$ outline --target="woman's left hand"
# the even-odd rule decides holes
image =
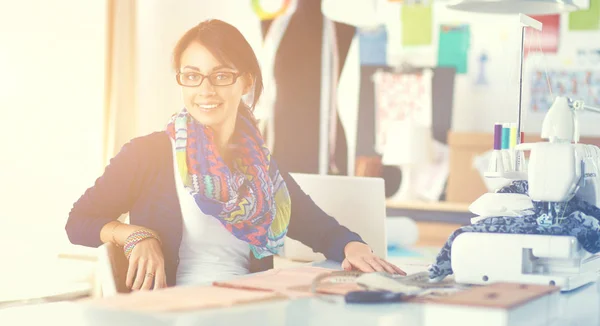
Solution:
[[[406,273],[398,267],[388,262],[374,254],[369,246],[360,242],[349,242],[344,249],[345,258],[342,264],[342,268],[347,271],[352,270],[358,270],[364,272],[385,272],[395,274],[406,275]]]

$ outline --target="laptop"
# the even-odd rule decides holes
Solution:
[[[333,217],[342,225],[361,236],[364,241],[371,247],[377,256],[387,259],[387,242],[385,225],[386,219],[386,206],[384,180],[380,178],[368,177],[358,177],[312,174],[290,173],[305,193],[309,195],[316,204],[328,214]],[[288,259],[298,261],[316,261],[325,259],[324,255],[313,252],[311,248],[291,238],[286,238],[283,256]]]

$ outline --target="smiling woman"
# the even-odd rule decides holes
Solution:
[[[300,241],[348,269],[402,273],[400,269],[376,256],[360,236],[344,227],[315,204],[302,190],[291,176],[277,165],[258,130],[252,111],[262,92],[262,78],[258,61],[250,45],[236,28],[220,20],[206,20],[186,32],[175,47],[173,60],[177,84],[181,86],[184,108],[172,116],[165,130],[133,139],[114,157],[94,186],[88,189],[74,205],[66,225],[67,234],[73,243],[93,247],[110,242],[122,247],[129,261],[126,285],[135,290],[206,283],[248,273],[262,271],[273,267],[273,255],[280,253],[286,236]],[[115,220],[128,211],[131,224],[123,224]],[[241,98],[252,91],[252,103],[245,103]]]
[[[216,135],[219,146],[223,146],[231,136],[229,132],[233,131],[242,95],[246,95],[254,89],[253,102],[247,107],[252,111],[263,89],[262,76],[258,61],[250,45],[235,27],[217,20],[214,20],[195,29],[191,29],[183,35],[175,47],[173,55],[173,67],[177,72],[177,81],[181,85],[184,104],[194,118],[205,125],[213,127],[218,130]]]
[[[233,131],[235,125],[240,98],[252,89],[252,76],[248,73],[241,74],[233,64],[225,64],[216,60],[207,48],[199,43],[195,42],[188,46],[181,55],[181,67],[177,75],[177,79],[182,88],[184,104],[194,118],[205,125],[221,131],[216,135],[219,145],[224,145],[229,137],[224,131]]]

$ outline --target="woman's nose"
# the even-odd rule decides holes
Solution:
[[[204,78],[204,79],[198,87],[200,96],[201,95],[212,95],[216,94],[216,92],[213,85],[210,82],[209,78]]]

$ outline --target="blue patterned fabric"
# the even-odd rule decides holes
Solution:
[[[451,235],[437,256],[436,261],[429,269],[430,279],[440,280],[453,273],[451,266],[451,249],[454,239],[463,232],[498,233],[550,235],[571,236],[576,237],[584,249],[591,253],[600,253],[600,208],[590,204],[578,198],[578,196],[565,203],[552,203],[534,202],[534,214],[517,217],[490,217],[482,220],[472,225],[461,227]],[[513,193],[528,194],[528,181],[514,181],[509,185],[499,190],[500,193]]]

